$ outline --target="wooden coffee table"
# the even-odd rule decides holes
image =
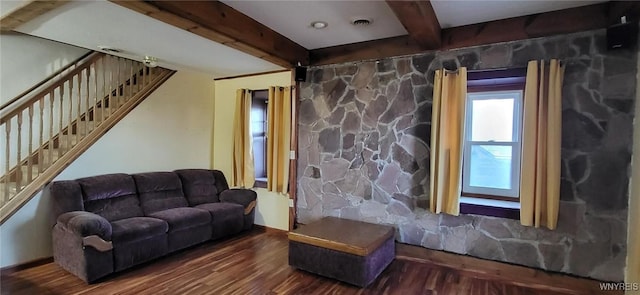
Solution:
[[[332,217],[326,217],[318,221],[302,226],[296,230],[289,233],[289,264],[297,268],[359,286],[364,287],[374,281],[377,277],[395,258],[394,227]]]

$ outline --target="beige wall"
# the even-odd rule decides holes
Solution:
[[[637,83],[635,107],[634,131],[634,141],[632,157],[632,172],[630,192],[629,205],[628,234],[628,244],[627,249],[628,253],[627,262],[626,282],[640,285],[640,194],[640,58],[638,58]],[[640,294],[640,290],[628,290],[626,294]]]
[[[70,63],[90,51],[89,50],[40,38],[22,34],[14,33],[2,33],[0,37],[0,105],[5,103],[29,88],[48,77],[56,71],[66,66]]]
[[[73,179],[88,176],[115,172],[130,173],[150,171],[168,171],[184,168],[210,168],[213,121],[213,107],[214,81],[207,75],[182,71],[175,74],[60,174],[55,180]],[[49,210],[49,199],[40,192],[13,216],[0,226],[0,267],[13,265],[52,255]]]
[[[234,121],[235,102],[236,90],[242,88],[255,90],[266,89],[270,86],[291,86],[291,72],[281,72],[283,73],[268,74],[234,79],[220,80],[215,82],[215,99],[213,159],[213,167],[222,171],[229,180],[232,176],[233,121]],[[269,192],[265,189],[256,189],[258,196],[258,200],[256,210],[256,218],[255,223],[261,225],[284,230],[288,230],[289,218],[289,203],[288,196]]]

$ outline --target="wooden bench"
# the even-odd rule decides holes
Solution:
[[[289,264],[297,268],[359,286],[365,287],[375,280],[380,273],[392,262],[395,256],[394,228],[389,226],[368,223],[331,217],[326,217],[318,221],[302,226],[296,230],[289,233]]]

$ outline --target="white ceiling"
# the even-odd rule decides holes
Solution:
[[[161,66],[178,70],[186,69],[207,73],[216,78],[278,70],[283,68],[274,64],[169,25],[105,0],[82,0],[71,2],[18,27],[17,31],[97,51],[98,46],[104,45],[123,50],[122,56],[140,60],[145,54],[157,57]],[[286,0],[275,1],[271,0],[222,0],[227,4],[308,49],[313,49],[403,35],[407,32],[384,1],[378,0],[373,1],[307,0],[300,1]],[[529,0],[432,0],[432,4],[440,24],[444,28],[592,4],[607,1]],[[0,11],[3,16],[20,5],[25,0],[0,0]],[[374,22],[366,27],[357,27],[350,24],[354,18],[369,18]],[[317,30],[310,27],[312,21],[327,21],[327,29]]]
[[[269,0],[255,1],[235,1],[223,0],[224,3],[239,11],[308,49],[312,49],[398,36],[408,34],[393,12],[384,1],[273,1]],[[352,26],[351,21],[355,18],[364,18],[374,21],[368,26]],[[323,21],[328,23],[327,28],[319,30],[312,28],[310,24],[315,21]]]
[[[153,56],[159,59],[159,66],[178,70],[182,69],[193,70],[210,74],[215,78],[278,70],[282,67],[180,29],[107,1],[106,0],[72,2],[38,17],[31,21],[18,27],[16,31],[98,51],[98,46],[103,45],[124,50],[121,55],[138,60],[147,55]]]
[[[432,0],[431,2],[439,22],[442,28],[446,28],[472,24],[532,14],[589,5],[605,1],[583,0],[578,1],[564,0],[495,0],[488,1],[483,0]]]
[[[226,4],[245,14],[308,49],[313,49],[402,35],[408,34],[384,0],[369,1],[364,0],[348,1],[324,0],[284,1],[259,0],[221,0]],[[588,5],[604,1],[583,0],[577,1],[557,0],[430,0],[442,28],[452,27],[550,11]],[[369,27],[355,27],[349,22],[354,18],[360,17],[370,18],[374,21]],[[309,24],[314,21],[324,21],[328,23],[328,27],[321,30],[312,29]]]

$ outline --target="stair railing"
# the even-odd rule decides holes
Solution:
[[[127,105],[128,111],[133,107],[126,102],[139,92],[148,92],[144,87],[151,83],[155,76],[162,76],[162,82],[167,79],[170,71],[159,68],[149,68],[140,62],[99,53],[94,53],[85,58],[81,63],[75,63],[60,73],[53,82],[46,82],[33,92],[22,98],[14,99],[15,103],[5,104],[0,111],[0,152],[0,176],[0,208],[2,208],[59,160],[84,138],[115,114],[120,106]]]

